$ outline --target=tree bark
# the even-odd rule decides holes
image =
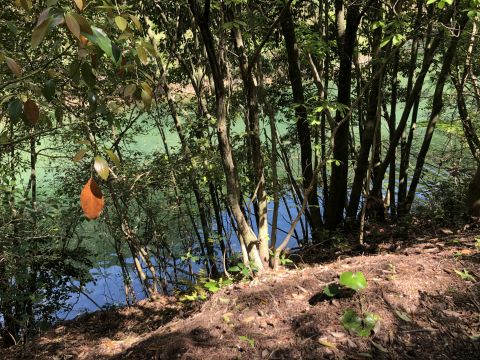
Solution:
[[[333,157],[339,164],[332,163],[332,169],[330,183],[329,198],[326,211],[326,226],[330,229],[334,229],[343,221],[345,204],[347,197],[348,165],[349,150],[348,145],[350,135],[349,130],[350,123],[349,118],[344,119],[344,113],[339,109],[337,109],[335,119],[338,128],[333,140]],[[345,18],[345,8],[342,0],[335,0],[335,6],[337,29],[337,40],[340,62],[339,69],[337,102],[349,108],[351,103],[352,62],[360,16],[360,2],[350,4]],[[368,163],[368,150],[367,152],[367,165]]]
[[[312,148],[311,145],[311,135],[307,117],[307,110],[305,106],[304,92],[299,62],[299,55],[292,13],[289,5],[281,21],[281,26],[287,52],[289,78],[290,80],[295,108],[297,134],[300,145],[301,166],[304,190],[308,187],[313,178]],[[309,195],[308,200],[308,207],[310,215],[309,219],[312,231],[313,242],[317,244],[320,240],[323,224],[320,211],[316,184],[313,190]]]

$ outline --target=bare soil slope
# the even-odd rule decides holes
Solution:
[[[237,284],[221,290],[204,303],[193,305],[180,304],[175,298],[160,297],[153,301],[144,301],[132,308],[93,313],[62,324],[25,346],[6,350],[0,358],[11,359],[369,359],[480,359],[480,254],[474,245],[474,237],[457,237],[434,239],[405,248],[397,247],[392,253],[381,249],[377,255],[349,257],[321,265],[306,265],[294,270],[286,270],[275,276],[268,273],[248,284]],[[362,271],[369,282],[362,295],[326,301],[321,294],[325,285],[336,280],[339,274],[345,271]],[[339,320],[346,309],[351,308],[360,311],[360,299],[364,310],[376,313],[382,318],[369,339],[347,333]],[[475,281],[465,281],[454,271],[465,269],[475,277]]]

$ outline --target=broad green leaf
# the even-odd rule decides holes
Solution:
[[[97,95],[94,91],[90,90],[88,93],[88,99],[87,97],[90,106],[90,110],[91,112],[95,112],[97,108],[98,104],[98,100]]]
[[[329,284],[324,288],[323,293],[329,297],[334,297],[338,295],[339,293],[339,288],[337,284]]]
[[[117,167],[120,167],[121,165],[120,159],[119,158],[113,151],[109,149],[105,149],[105,151],[108,156],[114,163]]]
[[[8,105],[8,113],[10,118],[14,123],[20,119],[23,111],[23,104],[21,100],[17,98],[14,98]]]
[[[365,337],[369,337],[376,324],[380,318],[376,313],[365,312],[363,320],[353,309],[347,309],[341,318],[341,322],[345,329],[349,330],[358,334],[360,336]]]
[[[345,272],[340,275],[340,279],[339,281],[340,285],[341,285],[354,290],[357,291],[364,289],[367,285],[367,282],[362,272],[358,272],[354,273],[350,272]]]
[[[117,63],[118,59],[114,55],[112,47],[112,42],[103,30],[99,28],[93,26],[91,27],[93,34],[89,34],[85,33],[83,35],[89,40],[93,43],[97,45],[106,55],[110,57],[115,64]]]
[[[233,266],[229,268],[228,271],[231,272],[239,272],[242,270],[237,266]]]
[[[109,173],[109,167],[107,162],[104,158],[100,156],[96,156],[94,159],[94,168],[97,173],[102,179],[106,181],[108,179]]]
[[[127,21],[124,17],[120,16],[116,16],[114,20],[117,26],[122,32],[126,29],[128,25]]]
[[[356,332],[362,327],[362,320],[355,311],[351,309],[347,309],[341,318],[341,322],[345,329]]]
[[[54,79],[49,79],[45,81],[45,82],[42,89],[42,92],[46,99],[49,102],[54,98],[55,92],[56,83]]]
[[[73,35],[78,39],[80,39],[80,33],[81,31],[80,26],[78,22],[72,13],[66,13],[65,16],[65,21],[68,28]]]
[[[86,84],[91,88],[95,85],[96,80],[95,76],[92,71],[92,69],[89,63],[87,62],[83,62],[81,69],[82,77]]]
[[[74,162],[78,162],[83,159],[85,155],[87,150],[84,148],[82,148],[76,153],[73,159]]]
[[[7,144],[9,140],[8,136],[8,132],[6,131],[2,131],[4,132],[0,133],[0,145],[2,145]]]
[[[8,67],[17,78],[21,77],[22,73],[22,69],[17,63],[15,60],[7,56],[5,56],[5,61]]]

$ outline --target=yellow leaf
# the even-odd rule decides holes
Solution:
[[[326,347],[334,349],[336,348],[336,345],[329,341],[327,341],[329,340],[325,338],[321,338],[318,340],[320,344]]]
[[[114,19],[117,26],[122,32],[127,28],[128,24],[126,20],[126,19],[121,16],[116,16],[115,19]]]
[[[106,181],[108,179],[109,175],[109,168],[108,164],[106,160],[100,156],[96,156],[94,159],[94,168],[97,173],[102,179]]]
[[[77,7],[80,11],[82,11],[85,5],[84,0],[74,0],[75,3]]]
[[[148,91],[142,90],[141,95],[142,101],[146,110],[148,111],[150,109],[152,101],[152,95]]]
[[[141,44],[137,44],[136,47],[137,55],[139,59],[143,65],[147,65],[148,63],[148,55],[145,49]]]

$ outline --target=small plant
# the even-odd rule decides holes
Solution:
[[[329,297],[335,297],[339,295],[342,289],[350,289],[357,292],[367,287],[367,282],[362,272],[358,272],[354,273],[350,272],[345,272],[340,275],[338,284],[335,283],[327,285],[322,292]]]
[[[472,276],[468,271],[469,270],[463,269],[463,271],[460,271],[456,269],[454,269],[455,273],[459,275],[460,276],[462,280],[474,282],[476,281],[475,277]]]
[[[209,292],[214,293],[218,292],[221,288],[225,286],[233,284],[233,280],[229,279],[220,278],[219,280],[215,280],[211,279],[202,285],[209,291]]]
[[[376,324],[380,318],[377,314],[369,312],[364,312],[363,316],[359,316],[355,310],[351,309],[347,309],[341,318],[341,322],[345,329],[354,332],[358,335],[362,337],[367,337],[370,335]]]
[[[235,273],[239,274],[241,278],[245,280],[248,279],[253,279],[254,272],[258,270],[255,264],[252,262],[247,266],[241,262],[240,262],[236,264],[238,265],[233,266],[228,269],[228,272]]]
[[[476,249],[480,251],[480,238],[475,238],[475,243],[474,245]]]
[[[280,260],[280,264],[283,266],[285,266],[293,263],[292,259],[286,258],[286,254],[284,253],[282,253],[279,260]]]
[[[365,311],[362,310],[360,315],[353,309],[347,309],[342,316],[340,320],[345,329],[353,332],[362,337],[368,337],[371,333],[380,318],[377,314]],[[340,274],[338,284],[336,283],[330,284],[324,288],[323,293],[325,295],[332,298],[340,295],[342,291],[348,290],[354,293],[359,293],[367,287],[367,280],[362,272],[344,272]],[[359,299],[360,308],[363,309],[361,296]]]
[[[243,341],[246,341],[252,349],[253,348],[255,347],[255,340],[250,338],[246,336],[239,336],[239,339]]]

